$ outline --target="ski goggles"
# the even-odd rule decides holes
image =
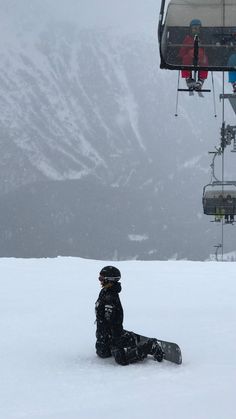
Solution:
[[[100,282],[108,281],[112,282],[116,282],[120,280],[120,276],[114,277],[108,277],[102,276],[100,275],[98,279],[99,279]]]

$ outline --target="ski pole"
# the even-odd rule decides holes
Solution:
[[[178,73],[177,89],[176,102],[175,117],[179,116],[178,115],[178,105],[179,89],[180,74],[180,70]]]
[[[215,92],[215,88],[214,83],[213,72],[211,72],[212,79],[212,83],[213,97],[214,114],[215,117],[217,117],[216,111],[216,107]]]

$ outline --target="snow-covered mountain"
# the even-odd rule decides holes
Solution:
[[[18,19],[9,18],[9,11],[16,2],[11,2],[4,8],[5,24],[1,29],[0,59],[0,145],[2,158],[0,162],[1,224],[0,255],[37,256],[68,254],[97,258],[167,258],[171,257],[206,258],[211,252],[215,237],[214,229],[209,227],[208,220],[202,218],[201,198],[202,186],[209,181],[209,159],[206,153],[218,143],[220,121],[215,121],[210,97],[202,100],[179,96],[179,118],[174,118],[176,95],[176,75],[158,69],[159,64],[157,40],[140,34],[119,34],[110,29],[83,28],[70,20],[35,20],[37,9],[45,18],[45,7],[38,9],[37,2],[29,6],[30,16],[25,16],[22,8],[17,9]],[[221,86],[217,78],[216,87]]]

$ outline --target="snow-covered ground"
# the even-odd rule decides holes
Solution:
[[[97,279],[99,270],[107,263],[76,258],[59,258],[35,260],[0,259],[1,280],[0,323],[1,338],[0,351],[0,418],[5,419],[123,419],[155,418],[168,419],[235,419],[236,351],[236,280],[234,263],[200,262],[147,262],[133,261],[115,263],[122,271],[122,289],[121,297],[125,312],[124,325],[127,329],[179,343],[183,353],[183,364],[179,366],[165,362],[158,364],[150,358],[141,363],[123,367],[115,364],[113,359],[102,360],[96,357],[94,349],[95,338],[94,305],[100,286]]]

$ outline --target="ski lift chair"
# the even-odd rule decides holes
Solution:
[[[226,223],[234,223],[234,217],[236,214],[236,182],[226,182],[214,182],[203,187],[203,196],[202,201],[204,214],[209,215],[214,215],[216,221],[220,221],[224,217]]]
[[[168,5],[165,15],[165,19],[163,24],[166,0],[162,0],[160,14],[158,31],[160,48],[160,56],[161,60],[160,67],[173,70],[191,70],[230,71],[235,71],[235,66],[229,63],[229,59],[232,54],[236,52],[236,0],[204,0],[204,2],[199,2],[199,0],[171,0]],[[180,49],[183,44],[183,39],[189,31],[189,25],[192,19],[196,19],[201,20],[202,24],[199,42],[199,47],[203,47],[208,58],[208,62],[207,66],[200,66],[196,59],[191,65],[183,65],[178,54]]]

